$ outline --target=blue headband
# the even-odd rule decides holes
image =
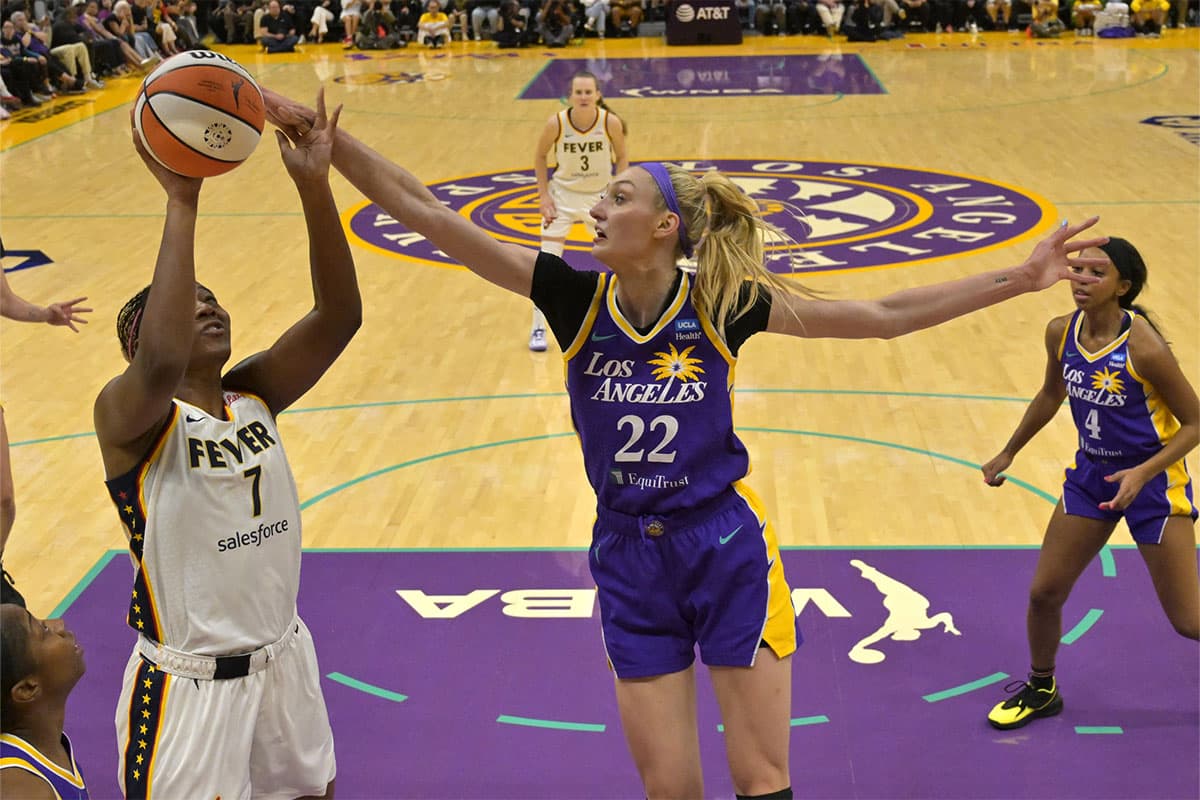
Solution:
[[[675,214],[679,221],[678,236],[684,255],[690,259],[693,254],[693,247],[688,238],[685,221],[680,211],[670,175],[665,166],[658,162],[649,162],[636,165],[650,174],[659,188],[669,210]]]

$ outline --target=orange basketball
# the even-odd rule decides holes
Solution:
[[[191,177],[210,177],[227,172],[249,157],[259,141],[264,125],[264,105],[260,89],[250,74],[236,61],[213,51],[194,50],[182,52],[164,61],[146,77],[137,96],[134,112],[135,127],[144,146],[160,164],[177,173]]]

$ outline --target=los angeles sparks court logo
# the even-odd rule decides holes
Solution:
[[[1052,207],[1046,200],[1017,188],[971,176],[884,165],[838,162],[761,160],[675,161],[680,166],[697,172],[718,167],[760,204],[766,218],[792,239],[767,242],[767,265],[777,273],[805,273],[894,267],[1001,247],[1039,232],[1052,221]],[[439,200],[490,232],[497,239],[538,248],[542,229],[533,170],[519,170],[458,178],[428,186]],[[343,217],[353,239],[362,245],[409,261],[446,266],[458,265],[419,234],[397,223],[375,204],[365,203],[349,210]],[[591,241],[583,224],[576,224],[568,238],[565,257],[576,267],[601,268],[590,256]]]

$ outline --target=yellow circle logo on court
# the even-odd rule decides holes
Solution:
[[[974,176],[879,164],[797,160],[742,159],[705,161],[677,160],[670,162],[696,172],[719,168],[759,204],[766,219],[786,234],[765,243],[768,268],[782,275],[896,267],[1004,247],[1048,227],[1054,216],[1050,202],[1016,187]],[[533,170],[516,170],[457,178],[428,186],[439,200],[501,240],[538,249],[542,228]],[[459,266],[420,234],[409,230],[370,202],[353,207],[343,218],[355,243],[402,259],[441,266]],[[568,236],[564,257],[579,268],[603,269],[589,255],[592,243],[586,227],[578,222]]]

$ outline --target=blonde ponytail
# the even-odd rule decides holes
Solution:
[[[800,284],[784,280],[766,268],[764,243],[768,238],[786,241],[789,237],[776,227],[763,219],[758,204],[720,171],[710,170],[698,177],[677,166],[666,164],[689,241],[695,249],[697,266],[693,292],[694,303],[701,312],[705,313],[719,331],[745,313],[757,302],[764,285],[774,297],[790,294],[815,297],[815,293]],[[747,282],[750,288],[743,297],[742,288]],[[684,252],[679,245],[677,256]]]

